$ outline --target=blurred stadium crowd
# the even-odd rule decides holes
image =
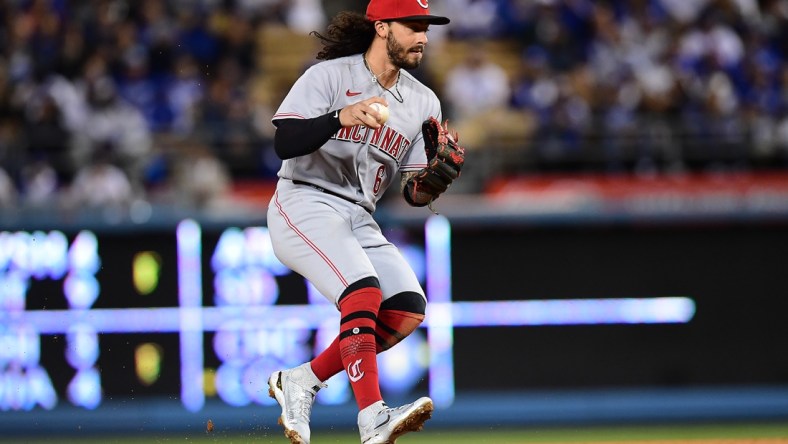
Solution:
[[[438,93],[476,162],[467,189],[481,191],[490,175],[582,170],[609,173],[665,174],[714,169],[784,169],[788,158],[788,0],[433,0],[432,10],[452,17],[452,25],[430,29],[431,48],[416,75]],[[287,87],[265,81],[274,73],[260,61],[266,55],[259,36],[267,29],[284,28],[294,36],[324,29],[328,19],[341,9],[364,10],[367,1],[265,0],[6,0],[0,3],[0,205],[76,208],[126,203],[140,198],[167,203],[202,206],[223,198],[237,181],[273,178],[279,165],[271,146],[273,131],[270,118]],[[314,47],[299,55],[303,68],[314,61]]]

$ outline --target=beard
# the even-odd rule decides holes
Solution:
[[[393,65],[402,69],[415,69],[420,65],[421,61],[420,53],[415,57],[411,58],[407,57],[411,54],[410,49],[405,48],[394,38],[393,33],[389,33],[387,37],[387,54]]]

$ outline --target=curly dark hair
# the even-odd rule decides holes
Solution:
[[[362,53],[368,49],[375,35],[374,23],[368,20],[365,15],[350,11],[343,11],[336,15],[326,29],[326,36],[315,31],[309,33],[322,41],[323,49],[316,55],[318,60],[329,60],[341,57]]]

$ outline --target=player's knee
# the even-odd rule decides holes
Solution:
[[[423,321],[426,308],[426,300],[421,294],[413,292],[402,292],[384,301],[381,305],[376,325],[376,336],[378,352],[384,351],[394,346],[415,331]]]
[[[426,300],[424,296],[417,292],[406,291],[397,294],[383,301],[381,305],[381,309],[401,311],[424,315],[426,311]]]

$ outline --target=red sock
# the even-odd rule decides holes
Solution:
[[[325,382],[333,376],[343,370],[342,362],[339,347],[339,339],[337,336],[328,347],[314,358],[310,363],[314,373],[320,381]]]
[[[379,384],[376,351],[375,329],[377,316],[382,298],[381,289],[373,287],[367,287],[355,291],[342,298],[339,303],[341,317],[339,338],[339,349],[342,363],[350,381],[358,406],[360,410],[375,402],[382,400]]]
[[[388,310],[384,309],[379,311],[376,331],[378,344],[377,353],[387,350],[407,337],[421,324],[425,317],[424,315],[400,310]]]
[[[376,326],[376,354],[387,350],[413,332],[423,321],[425,315],[404,311],[383,309],[378,312],[378,320]],[[340,353],[339,339],[337,336],[327,348],[311,361],[312,370],[321,381],[325,381],[344,369]]]

